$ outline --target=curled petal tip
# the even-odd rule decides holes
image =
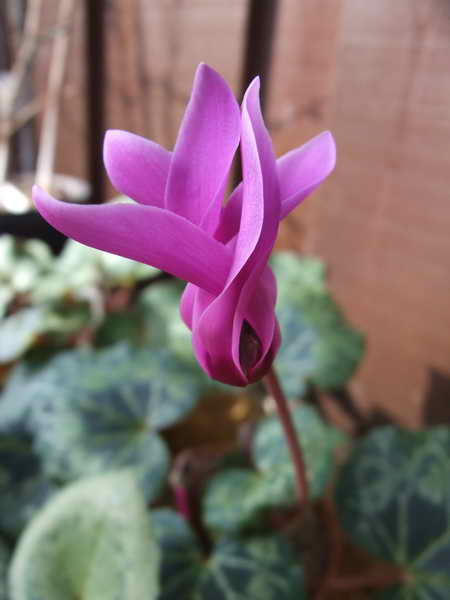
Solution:
[[[38,185],[34,184],[32,187],[32,201],[40,214],[45,208],[46,203],[56,200],[50,196]]]
[[[165,188],[169,171],[171,153],[157,144],[140,136],[124,131],[116,129],[107,130],[104,139],[103,152],[104,163],[110,179],[117,190],[122,194],[131,198],[139,203],[162,207],[164,203]]]
[[[327,130],[318,136],[323,139],[321,140],[325,140],[328,144],[328,156],[330,168],[330,173],[334,169],[336,162],[336,143],[333,135],[331,131]]]
[[[197,66],[196,73],[196,78],[199,77],[211,77],[223,80],[222,76],[214,69],[210,66],[204,62],[202,62]]]
[[[258,95],[260,90],[260,77],[256,75],[250,83],[244,95],[244,103],[247,101],[248,97],[254,95]]]

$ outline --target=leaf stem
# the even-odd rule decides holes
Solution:
[[[301,447],[298,440],[298,434],[295,429],[287,400],[283,392],[277,375],[273,366],[264,378],[264,382],[269,392],[274,399],[277,407],[278,414],[284,433],[293,464],[298,499],[305,507],[309,502],[309,487],[307,478],[305,461]]]

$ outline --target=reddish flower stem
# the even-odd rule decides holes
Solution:
[[[186,487],[179,484],[173,486],[174,501],[178,513],[180,513],[189,524],[192,520],[192,517],[190,504],[189,493]]]
[[[305,507],[309,502],[309,487],[306,472],[306,467],[301,447],[298,441],[298,434],[295,429],[292,419],[290,408],[283,392],[276,373],[272,366],[263,380],[269,392],[274,399],[276,404],[279,418],[282,426],[293,464],[297,494],[299,500]]]

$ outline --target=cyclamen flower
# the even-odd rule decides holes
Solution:
[[[303,146],[288,153],[276,161],[270,138],[263,121],[259,100],[259,78],[255,79],[246,91],[241,110],[226,83],[214,70],[203,64],[198,67],[191,96],[173,152],[169,152],[153,142],[127,132],[113,130],[106,133],[103,160],[113,185],[123,194],[134,200],[136,204],[78,205],[57,201],[36,186],[32,196],[41,215],[58,230],[81,243],[162,269],[188,282],[182,298],[180,310],[183,320],[192,331],[194,352],[203,369],[213,378],[232,385],[244,386],[261,378],[270,367],[280,345],[280,334],[275,314],[276,284],[273,274],[267,263],[275,242],[280,221],[312,192],[335,167],[335,148],[332,134],[324,132]],[[231,164],[240,142],[243,181],[233,192],[225,206],[223,200]]]

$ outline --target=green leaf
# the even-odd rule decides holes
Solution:
[[[99,347],[109,346],[122,341],[130,341],[137,343],[150,342],[151,336],[147,323],[147,316],[141,307],[137,307],[123,311],[110,313],[96,332],[95,345]]]
[[[127,344],[120,344],[102,351],[76,350],[61,353],[36,374],[33,383],[25,388],[31,412],[30,427],[35,435],[36,448],[42,459],[45,471],[53,477],[65,481],[111,469],[126,467],[134,469],[138,475],[148,500],[155,498],[161,490],[168,469],[169,457],[166,445],[157,432],[179,420],[190,412],[198,399],[199,385],[193,373],[166,351],[152,347],[134,348]]]
[[[42,332],[45,336],[45,345],[47,349],[56,349],[66,346],[71,341],[71,337],[92,322],[92,317],[90,308],[88,303],[79,301],[68,303],[61,301],[55,301],[42,306],[45,310],[45,314],[43,319]],[[38,348],[37,352],[41,352],[42,348]]]
[[[450,586],[450,577],[448,567],[450,563],[450,428],[437,427],[424,432],[409,432],[388,425],[372,432],[358,444],[343,471],[337,489],[336,496],[341,522],[352,539],[374,555],[398,565],[406,572],[408,583],[403,586],[397,586],[379,596],[384,599],[393,598],[399,599],[424,598],[447,599]]]
[[[103,278],[107,281],[109,285],[132,285],[136,281],[158,275],[160,271],[153,267],[109,253],[97,251],[99,255],[99,263]]]
[[[154,335],[165,342],[181,360],[196,364],[196,360],[193,353],[192,344],[191,333],[187,327],[183,322],[180,315],[179,308],[180,301],[184,286],[179,280],[174,280],[153,285],[141,295],[140,302],[147,310],[151,311],[149,324],[153,329]]]
[[[0,600],[8,600],[7,587],[7,576],[10,554],[8,549],[6,545],[0,540]]]
[[[42,274],[46,272],[51,264],[53,259],[48,246],[43,242],[36,240],[20,241],[12,236],[3,235],[0,239],[0,254],[2,258],[0,269],[0,285],[6,287],[11,291],[12,295],[30,293],[39,281]]]
[[[201,382],[202,390],[206,392],[219,391],[228,394],[238,393],[239,388],[220,383],[208,377],[200,367],[193,352],[192,343],[192,334],[181,318],[179,308],[181,297],[185,284],[176,279],[171,281],[165,281],[151,286],[141,294],[139,301],[140,305],[147,313],[147,327],[153,344],[157,343],[163,345],[173,352],[179,360],[189,366]]]
[[[160,581],[161,590],[157,600],[176,600],[180,599],[187,600],[195,598],[195,591],[203,569],[203,555],[195,537],[185,519],[171,509],[163,508],[151,511],[151,516],[156,538],[161,552]]]
[[[256,471],[245,468],[228,468],[219,472],[209,481],[204,498],[203,507],[204,519],[209,528],[214,531],[235,533],[258,524],[260,512],[265,505],[264,500],[261,496],[260,489],[263,484],[261,475]]]
[[[304,393],[307,383],[311,382],[324,389],[335,389],[343,386],[353,374],[363,354],[364,344],[362,336],[350,327],[332,298],[326,286],[324,264],[316,259],[300,258],[293,253],[275,253],[271,260],[274,271],[277,277],[278,293],[277,314],[280,324],[283,342],[276,362],[278,371],[286,393],[290,396],[298,396]]]
[[[23,360],[16,365],[11,372],[0,395],[0,432],[7,433],[25,433],[30,431],[30,427],[29,423],[34,396],[33,387],[38,381],[36,377],[36,369],[32,367],[28,361]]]
[[[17,536],[25,525],[39,508],[43,506],[56,489],[54,485],[44,477],[41,473],[39,460],[33,452],[30,441],[23,437],[0,434],[0,530],[11,536]]]
[[[333,471],[334,463],[333,452],[335,448],[345,440],[345,436],[334,428],[325,424],[313,407],[306,405],[291,406],[291,412],[294,424],[303,453],[306,465],[311,497],[316,498],[322,494],[330,481]],[[253,444],[253,457],[257,468],[263,473],[272,475],[271,480],[276,482],[281,492],[279,496],[280,500],[284,499],[286,504],[295,502],[295,489],[292,463],[281,425],[278,417],[274,415],[265,418],[258,425]]]
[[[36,339],[37,335],[42,331],[43,321],[43,310],[39,307],[25,308],[7,317],[0,321],[0,363],[7,363],[15,360],[25,353],[30,347]]]
[[[15,293],[12,287],[4,284],[0,283],[0,319],[4,317],[8,307],[14,297]]]
[[[158,600],[177,600],[181,598],[189,600],[302,600],[305,596],[303,572],[298,560],[287,542],[276,536],[251,538],[246,540],[235,538],[222,539],[215,546],[207,560],[203,559],[200,548],[188,526],[182,518],[172,511],[166,510],[152,512],[156,533],[162,551],[161,580],[161,593]]]
[[[13,236],[8,234],[4,234],[0,236],[0,256],[3,258],[0,262],[0,280],[3,281],[9,280],[14,269],[15,259],[15,241]]]
[[[297,253],[284,251],[286,252],[274,252],[271,257],[270,262],[273,269],[277,277],[278,296],[284,299],[290,297],[297,301],[300,298],[308,297],[312,294],[317,295],[322,295],[327,293],[326,277],[326,269],[324,263],[319,259],[308,257],[300,257]]]
[[[27,528],[16,549],[11,566],[10,581],[11,600],[153,600],[157,597],[159,558],[144,500],[131,474],[123,471],[80,481],[66,488],[39,513]]]
[[[203,600],[218,600],[222,599],[245,600],[301,600],[305,598],[304,579],[303,570],[288,544],[280,538],[263,536],[247,540],[227,539],[219,541],[215,548],[214,554],[210,557],[206,571],[202,577],[199,597]]]
[[[281,426],[276,416],[270,416],[263,419],[259,424],[255,434],[252,446],[253,461],[257,470],[247,469],[225,469],[213,477],[209,482],[204,499],[204,517],[207,524],[213,531],[224,532],[235,532],[255,527],[266,509],[291,506],[296,502],[295,482],[291,460]],[[329,483],[334,471],[333,449],[345,440],[343,434],[323,423],[315,410],[309,406],[304,405],[292,407],[293,420],[304,455],[312,499],[320,497]]]

